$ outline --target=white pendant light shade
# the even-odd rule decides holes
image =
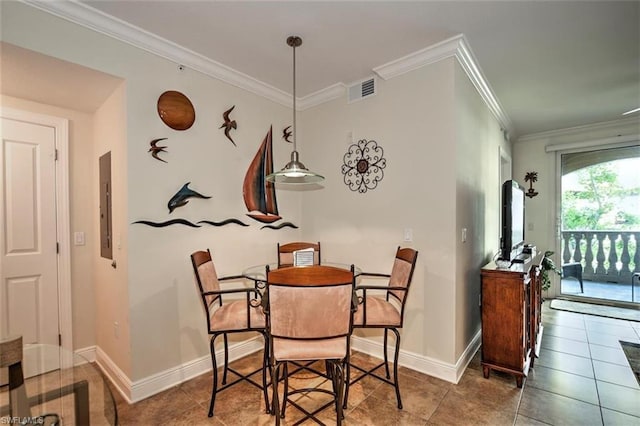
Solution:
[[[316,183],[324,180],[324,177],[307,169],[305,165],[299,161],[299,153],[297,152],[296,135],[296,68],[295,49],[302,44],[302,39],[297,36],[291,36],[287,38],[287,44],[293,48],[293,124],[292,128],[293,146],[293,150],[291,153],[291,161],[286,164],[284,168],[277,172],[272,173],[266,176],[267,181],[276,183],[295,184],[305,184]]]
[[[307,169],[305,165],[298,160],[298,152],[294,150],[291,154],[291,161],[286,164],[284,168],[267,176],[267,180],[276,183],[289,183],[287,184],[296,183],[315,183],[324,180],[324,177]]]

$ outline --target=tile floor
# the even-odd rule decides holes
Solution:
[[[631,371],[617,339],[640,342],[640,323],[552,310],[545,306],[543,313],[544,330],[541,352],[522,389],[516,388],[514,377],[493,371],[489,380],[483,378],[479,353],[475,356],[457,385],[401,367],[400,378],[404,409],[398,411],[392,387],[367,377],[352,387],[344,424],[349,425],[586,425],[640,425],[640,388]],[[275,419],[265,413],[260,390],[248,384],[236,385],[218,395],[214,418],[207,417],[212,374],[205,374],[133,405],[128,405],[117,395],[120,424],[125,425],[272,425]],[[237,369],[248,369],[261,362],[259,353],[233,363]],[[289,406],[284,424],[293,424],[300,416]],[[377,361],[360,353],[354,353],[354,362],[367,364]],[[328,409],[319,417],[328,424],[334,424],[334,411]],[[308,397],[302,404],[316,404],[317,400]]]

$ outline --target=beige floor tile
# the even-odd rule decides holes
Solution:
[[[492,370],[489,380],[483,377],[480,350],[475,354],[457,385],[404,367],[398,368],[403,410],[397,409],[394,387],[368,376],[351,385],[343,425],[384,425],[509,425],[526,426],[575,424],[588,425],[611,424],[640,424],[636,404],[639,390],[608,383],[604,380],[619,381],[618,375],[624,371],[618,367],[627,365],[621,349],[594,344],[591,338],[605,344],[613,343],[614,335],[604,336],[609,325],[616,334],[621,333],[622,322],[586,320],[583,315],[544,309],[543,320],[546,324],[542,350],[522,389],[518,389],[513,375]],[[234,425],[274,425],[276,419],[267,413],[261,389],[247,383],[237,384],[218,394],[214,418],[207,418],[212,376],[209,372],[133,405],[128,405],[120,395],[114,392],[122,425],[143,425],[152,424],[229,426]],[[310,386],[321,386],[328,389],[331,385],[327,379],[307,371],[300,371],[290,379],[289,386],[294,389]],[[262,351],[232,363],[233,368],[245,372],[258,368],[262,362]],[[329,400],[327,395],[299,394],[290,397],[306,408],[316,407]],[[351,362],[368,369],[382,362],[377,358],[354,351]],[[289,404],[282,426],[292,425],[303,416]],[[336,413],[332,406],[317,415],[319,419],[329,425],[334,425]],[[613,366],[598,362],[596,375],[600,381],[594,380],[588,368],[593,359],[619,365]],[[351,381],[362,373],[351,368]],[[317,363],[313,367],[324,372],[324,363]],[[314,421],[305,421],[303,425],[313,425]],[[582,341],[586,332],[589,343]],[[253,377],[260,383],[261,378],[259,374]],[[378,372],[384,376],[384,367]]]

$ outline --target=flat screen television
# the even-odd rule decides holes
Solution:
[[[500,260],[516,261],[521,254],[524,245],[525,215],[525,189],[514,180],[508,180],[503,183],[502,190],[502,203],[500,251]]]

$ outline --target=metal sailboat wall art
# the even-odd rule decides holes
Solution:
[[[280,219],[278,212],[275,187],[273,183],[266,180],[266,176],[273,172],[272,135],[272,125],[260,146],[246,173],[243,185],[243,196],[245,204],[249,212],[246,215],[262,223],[272,223]]]

